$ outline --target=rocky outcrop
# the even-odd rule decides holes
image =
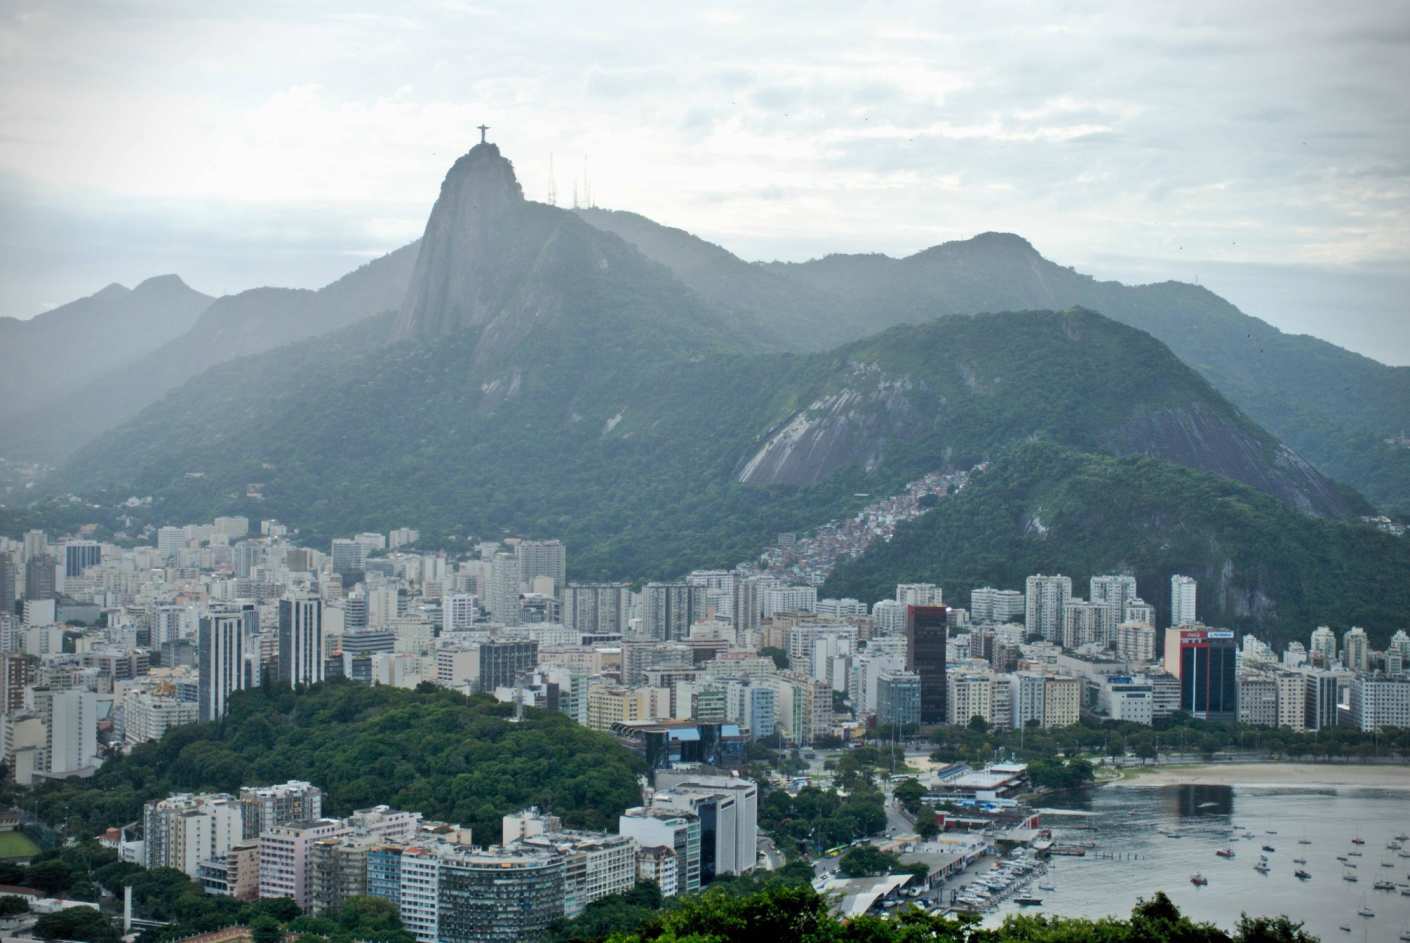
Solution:
[[[737,476],[739,482],[753,486],[814,484],[844,467],[861,465],[870,470],[880,464],[888,447],[898,438],[910,438],[923,417],[911,397],[915,384],[909,377],[889,377],[875,364],[851,363],[841,388],[821,395],[767,434],[766,441],[746,463]]]
[[[1251,423],[1238,421],[1240,417],[1214,411],[1204,403],[1192,402],[1184,406],[1150,411],[1130,418],[1106,445],[1121,454],[1146,454],[1231,478],[1273,495],[1304,512],[1326,516],[1345,516],[1356,512],[1360,503],[1326,478],[1301,457]]]

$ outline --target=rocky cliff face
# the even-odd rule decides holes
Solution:
[[[808,485],[817,483],[842,468],[860,464],[870,471],[879,466],[896,439],[911,439],[924,427],[925,416],[914,399],[918,384],[912,377],[891,377],[875,363],[849,363],[841,389],[821,395],[769,433],[766,440],[740,471],[736,480],[747,485]]]

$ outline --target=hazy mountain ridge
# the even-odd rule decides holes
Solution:
[[[1318,624],[1365,624],[1383,644],[1410,604],[1410,585],[1402,578],[1410,564],[1410,542],[1359,524],[1288,514],[1283,505],[1241,484],[1146,457],[1115,458],[1070,450],[1048,443],[1024,443],[1001,455],[961,493],[899,529],[890,542],[876,544],[860,557],[839,566],[821,592],[867,599],[886,598],[897,581],[942,581],[949,601],[964,607],[970,588],[987,585],[1022,589],[1026,576],[1039,572],[1071,575],[1074,595],[1085,598],[1088,577],[1107,572],[1132,572],[1145,599],[1157,607],[1157,624],[1169,624],[1169,574],[1180,572],[1197,578],[1199,617],[1210,624],[1254,631],[1267,641],[1304,640]]]
[[[269,287],[253,289],[210,302],[189,330],[121,365],[93,376],[73,390],[0,427],[8,439],[7,453],[53,459],[68,456],[98,435],[137,415],[141,410],[214,365],[332,331],[372,315],[395,308],[401,301],[417,254],[416,242],[366,264],[318,291]]]
[[[1410,411],[1410,367],[1390,367],[1310,336],[1285,334],[1200,286],[1173,281],[1137,286],[1098,280],[1047,260],[1022,236],[987,232],[966,240],[944,243],[900,259],[878,254],[835,254],[804,263],[747,264],[711,243],[631,214],[607,214],[587,211],[583,218],[616,231],[689,281],[702,266],[738,275],[712,281],[717,303],[760,307],[744,271],[757,270],[795,285],[812,300],[789,316],[813,323],[789,333],[802,348],[819,336],[846,341],[901,323],[921,321],[948,314],[1082,306],[1151,333],[1209,380],[1219,391],[1323,472],[1359,488],[1380,505],[1410,513],[1410,450],[1384,441],[1404,430]]]
[[[189,330],[214,299],[189,287],[176,275],[162,275],[145,280],[132,289],[114,283],[96,293],[25,320],[0,317],[0,421],[39,408],[60,379],[71,387],[68,377],[84,378],[124,365]]]

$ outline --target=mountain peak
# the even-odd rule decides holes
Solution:
[[[449,170],[442,185],[441,201],[449,195],[458,202],[459,208],[478,213],[492,213],[523,202],[523,193],[510,161],[502,155],[497,145],[487,142],[477,144],[455,162]]]
[[[150,277],[144,280],[133,289],[134,292],[155,292],[160,291],[164,292],[178,290],[193,291],[179,275],[173,273]]]
[[[968,239],[949,241],[919,252],[915,257],[923,257],[939,255],[958,256],[970,255],[974,256],[1039,257],[1039,253],[1025,238],[1013,233],[988,231],[976,235]]]
[[[397,336],[440,336],[467,326],[483,326],[501,309],[521,266],[517,258],[533,240],[524,232],[530,210],[510,162],[493,143],[481,142],[455,161],[447,173],[425,229],[415,268],[399,313]]]

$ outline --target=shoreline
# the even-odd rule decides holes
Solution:
[[[1410,793],[1410,765],[1391,765],[1271,762],[1265,763],[1191,764],[1125,768],[1120,777],[1099,784],[1118,788],[1193,785],[1298,788],[1354,788],[1395,790]]]

